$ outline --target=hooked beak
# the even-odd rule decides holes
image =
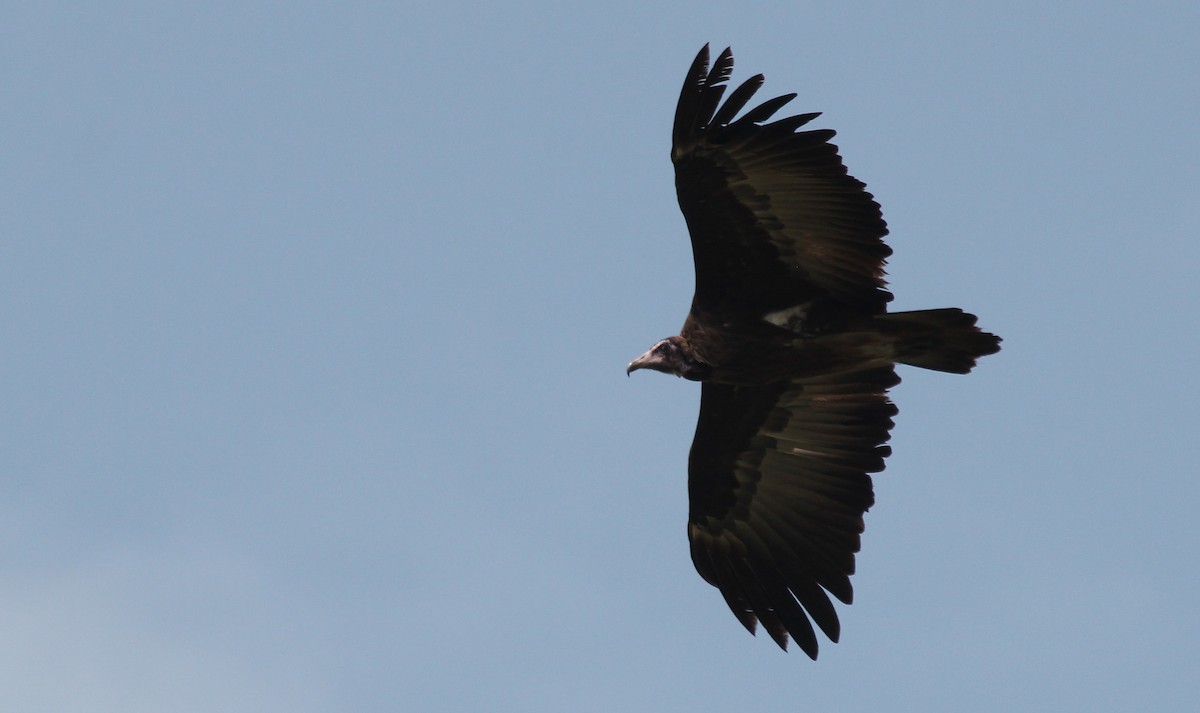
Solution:
[[[663,364],[661,357],[656,354],[653,348],[631,362],[630,362],[627,368],[627,376],[636,370],[647,368],[655,369]]]

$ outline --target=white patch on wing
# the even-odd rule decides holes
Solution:
[[[804,322],[807,317],[807,313],[810,303],[805,303],[765,314],[763,319],[768,322],[782,328],[797,332],[802,331]]]

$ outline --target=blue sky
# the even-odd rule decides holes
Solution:
[[[563,3],[46,3],[1,10],[0,325],[0,489],[0,696],[12,710],[137,711],[904,711],[1185,711],[1200,696],[1196,440],[1200,151],[1197,135],[1200,5],[1177,3]],[[666,154],[675,99],[689,62],[703,42],[735,48],[735,80],[765,72],[764,97],[796,91],[795,112],[822,111],[852,172],[874,191],[891,226],[894,308],[965,306],[1006,343],[968,378],[903,369],[889,469],[880,475],[841,639],[814,662],[747,635],[690,565],[685,535],[685,469],[699,395],[694,383],[623,371],[627,361],[680,326],[692,294],[690,252]]]

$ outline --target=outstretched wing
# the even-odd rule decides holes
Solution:
[[[709,70],[707,44],[695,59],[682,90],[675,118],[672,153],[678,198],[692,238],[696,276],[695,308],[712,313],[760,318],[767,313],[820,299],[870,315],[884,310],[892,295],[885,289],[884,261],[892,252],[881,240],[888,232],[879,207],[863,183],[849,175],[830,139],[835,135],[831,130],[796,131],[819,114],[806,114],[767,122],[773,114],[795,97],[795,93],[771,99],[735,119],[764,81],[762,75],[754,76],[734,90],[723,106],[720,102],[734,63],[730,49],[723,51]]]
[[[852,599],[851,576],[863,529],[863,513],[874,503],[870,473],[881,471],[890,449],[886,444],[896,411],[885,392],[900,381],[891,366],[760,387],[740,387],[709,383],[703,384],[701,411],[689,462],[689,537],[693,561],[701,576],[720,590],[733,613],[752,634],[757,620],[784,650],[789,636],[812,658],[817,658],[817,641],[809,618],[835,643],[839,635],[839,621],[827,592],[848,605]]]

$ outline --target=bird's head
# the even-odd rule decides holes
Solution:
[[[711,366],[698,359],[686,341],[681,336],[672,336],[658,342],[648,351],[631,362],[627,368],[627,375],[638,369],[649,369],[675,375],[695,381],[702,381],[711,373]]]

